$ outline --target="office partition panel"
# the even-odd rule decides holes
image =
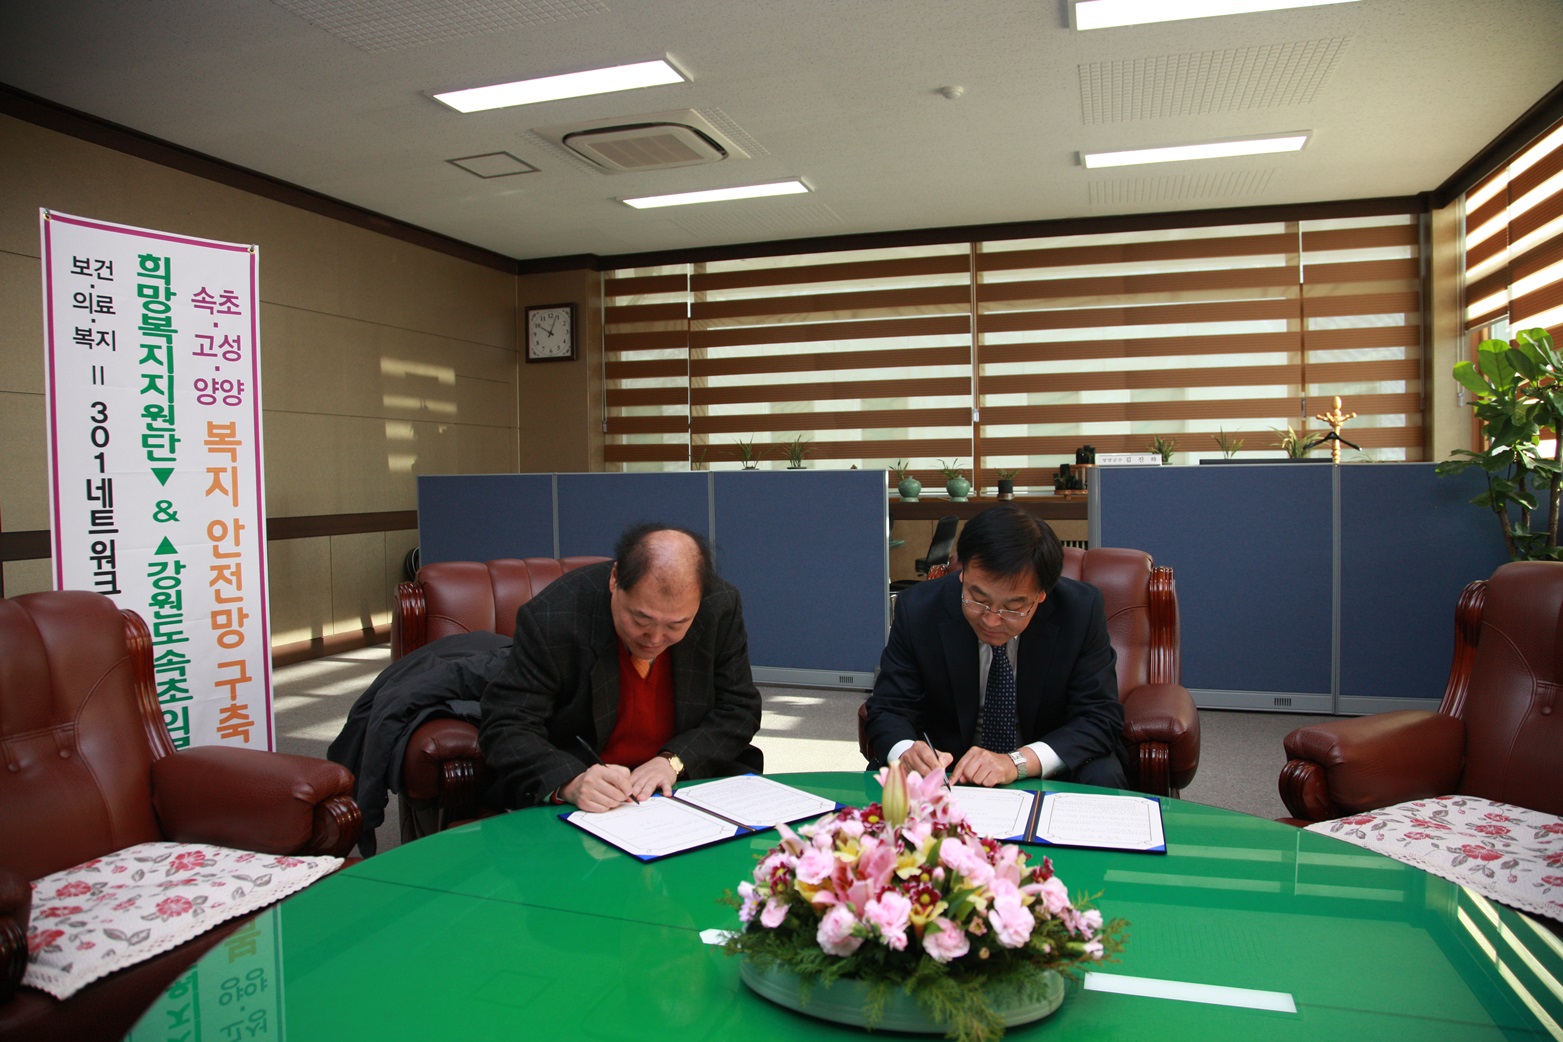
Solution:
[[[1092,546],[1129,547],[1150,553],[1156,563],[1174,568],[1182,628],[1182,680],[1203,706],[1229,705],[1330,712],[1333,656],[1331,615],[1332,549],[1331,468],[1285,464],[1267,466],[1096,468],[1091,489]]]
[[[488,560],[513,557],[558,556],[555,546],[552,474],[427,475],[418,477],[419,551],[421,563],[455,560]]]
[[[888,525],[885,471],[719,472],[712,475],[717,548],[721,573],[742,590],[751,655],[757,677],[771,682],[869,688],[888,629]]]
[[[619,533],[634,523],[649,521],[681,526],[711,538],[708,483],[708,473],[563,473],[556,475],[559,556],[613,556]]]
[[[1316,466],[1276,463],[1216,467],[1098,468],[1091,491],[1092,544],[1141,548],[1175,569],[1183,634],[1182,678],[1200,706],[1350,713],[1436,707],[1447,679],[1453,646],[1454,610],[1466,583],[1489,576],[1506,558],[1494,519],[1467,501],[1483,487],[1479,473],[1439,478],[1430,463]]]
[[[759,681],[868,689],[888,628],[888,524],[885,471],[806,470],[801,472],[615,473],[445,476],[419,478],[420,539],[423,562],[535,556],[612,555],[619,534],[631,523],[647,520],[676,524],[710,537],[719,571],[743,593],[752,667]]]
[[[1496,517],[1467,502],[1485,488],[1484,476],[1474,470],[1445,478],[1432,474],[1432,464],[1385,464],[1340,468],[1341,586],[1341,709],[1350,712],[1374,712],[1384,699],[1421,699],[1433,709],[1445,690],[1453,652],[1455,607],[1467,582],[1488,576],[1507,559]]]

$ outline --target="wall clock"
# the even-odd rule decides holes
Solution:
[[[526,307],[526,361],[531,362],[574,360],[577,356],[576,327],[576,305],[570,303]]]

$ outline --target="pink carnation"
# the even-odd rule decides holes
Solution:
[[[1000,945],[1009,948],[1021,948],[1029,939],[1036,922],[1032,912],[1022,904],[1019,890],[1011,884],[995,880],[993,900],[988,915]]]
[[[760,917],[762,925],[771,929],[779,927],[786,917],[789,905],[785,899],[773,896],[766,903]]]
[[[799,881],[812,886],[820,886],[831,878],[836,866],[836,859],[830,850],[811,847],[798,858],[796,866],[796,876]]]
[[[864,917],[865,921],[877,928],[884,944],[895,951],[905,950],[906,945],[906,929],[909,923],[912,904],[908,898],[893,890],[888,890],[867,903]]]
[[[822,919],[817,931],[817,940],[822,950],[828,954],[843,957],[851,955],[861,946],[863,938],[853,933],[858,922],[848,906],[838,904],[830,909]]]
[[[747,924],[753,919],[761,901],[761,896],[753,884],[747,881],[741,881],[738,885],[738,892],[742,902],[739,912],[739,917],[741,921]]]
[[[1052,876],[1038,886],[1036,891],[1048,915],[1057,918],[1067,909],[1072,907],[1064,883],[1056,876]]]
[[[938,917],[930,922],[923,935],[922,942],[925,952],[938,963],[947,963],[966,954],[969,950],[969,939],[964,931],[957,924],[945,917]]]

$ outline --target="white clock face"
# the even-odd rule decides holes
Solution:
[[[535,309],[530,312],[528,322],[528,349],[529,357],[538,359],[567,358],[573,354],[573,332],[571,311],[567,307]]]

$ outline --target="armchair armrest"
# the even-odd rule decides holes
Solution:
[[[1311,822],[1396,804],[1407,800],[1454,793],[1463,771],[1464,721],[1440,713],[1423,710],[1403,710],[1312,725],[1293,731],[1283,741],[1289,760],[1280,776],[1279,791],[1292,816]]]
[[[1122,700],[1125,718],[1124,735],[1138,759],[1138,787],[1143,791],[1159,795],[1171,795],[1186,786],[1196,774],[1200,752],[1200,725],[1197,708],[1188,690],[1179,683],[1146,684],[1131,691]]]
[[[30,917],[31,890],[29,881],[14,872],[0,868],[0,1004],[7,1002],[15,992],[24,974],[28,957],[27,928]]]
[[[152,767],[153,804],[165,836],[177,842],[207,842],[265,853],[346,856],[356,841],[362,826],[362,813],[353,797],[354,777],[346,768],[323,759],[232,747],[206,746],[188,748],[157,760]]]

